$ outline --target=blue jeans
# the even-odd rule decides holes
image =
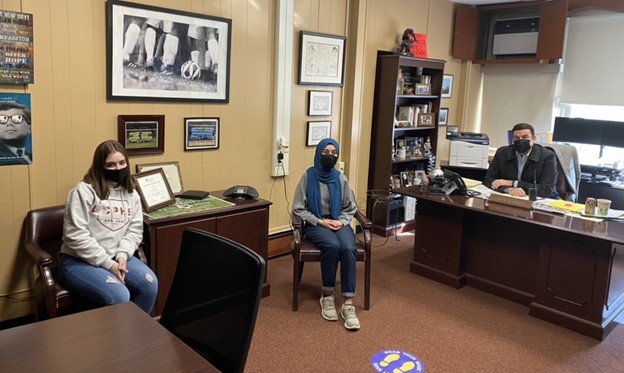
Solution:
[[[354,232],[350,226],[345,226],[337,231],[333,231],[319,225],[315,226],[308,225],[304,226],[305,238],[318,246],[321,251],[321,255],[322,291],[328,293],[334,291],[335,287],[338,262],[340,262],[341,278],[341,290],[343,298],[354,298],[356,295],[355,291],[356,287],[356,245]]]
[[[147,313],[150,313],[155,303],[158,289],[158,281],[153,271],[136,257],[129,258],[126,265],[128,272],[125,276],[125,285],[114,274],[103,268],[93,266],[78,258],[69,255],[59,254],[59,281],[70,290],[90,300],[95,303],[107,306],[132,301]]]

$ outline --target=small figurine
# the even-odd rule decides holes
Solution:
[[[403,55],[407,56],[411,56],[412,55],[411,51],[413,42],[415,41],[415,37],[414,30],[410,28],[408,28],[403,32],[402,39],[398,52]]]
[[[431,154],[431,140],[428,136],[423,146],[424,150],[424,155],[427,156],[430,154]]]

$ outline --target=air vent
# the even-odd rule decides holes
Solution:
[[[492,49],[492,54],[496,56],[531,56],[536,55],[539,26],[539,17],[531,17],[527,18],[507,19],[496,21],[494,25],[494,35]]]

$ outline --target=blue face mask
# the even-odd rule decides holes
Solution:
[[[115,183],[119,183],[123,181],[127,177],[129,172],[128,167],[124,167],[126,168],[118,169],[104,169],[103,172],[104,177],[108,180]]]

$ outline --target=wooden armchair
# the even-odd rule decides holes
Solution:
[[[25,219],[25,247],[34,260],[37,266],[37,273],[34,286],[35,296],[37,301],[36,320],[42,320],[99,307],[91,302],[65,289],[58,281],[58,254],[62,245],[64,210],[64,205],[59,205],[29,211]],[[142,261],[146,262],[145,254],[140,246],[136,254]]]
[[[298,292],[304,266],[304,262],[320,262],[320,251],[316,245],[311,242],[306,240],[302,232],[303,226],[302,220],[296,215],[291,213],[291,217],[293,226],[293,239],[291,244],[293,259],[293,283],[292,306],[293,311],[298,311]],[[371,233],[372,225],[371,221],[358,209],[355,215],[355,218],[361,228],[361,234],[356,233],[356,240],[357,246],[356,261],[360,262],[364,262],[364,309],[370,310],[370,292],[371,260],[371,245],[372,237]]]

